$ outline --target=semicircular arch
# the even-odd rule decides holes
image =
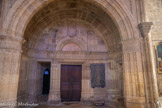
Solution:
[[[3,23],[2,34],[10,36],[16,36],[17,38],[21,38],[23,39],[24,32],[27,25],[36,12],[44,6],[49,3],[53,1],[51,0],[24,0],[20,1],[17,1],[9,11],[7,17]],[[123,1],[105,0],[101,0],[103,1],[97,0],[93,0],[93,4],[94,3],[103,9],[104,9],[107,14],[110,15],[113,20],[116,24],[119,30],[121,38],[121,40],[127,40],[133,38],[138,38],[139,36],[138,30],[135,26],[135,21],[132,16],[128,9],[126,8],[122,2]]]

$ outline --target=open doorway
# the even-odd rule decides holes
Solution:
[[[43,71],[43,85],[42,94],[49,94],[50,84],[50,70],[51,69],[47,68]]]
[[[48,95],[49,94],[50,86],[50,75],[51,69],[50,71],[51,67],[51,62],[38,62],[38,67],[41,74],[41,80],[42,78],[41,85],[42,85],[41,90],[42,88],[41,93],[43,95]]]

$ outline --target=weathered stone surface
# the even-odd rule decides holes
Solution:
[[[50,93],[48,99],[49,103],[56,102],[60,102],[60,80],[61,64],[69,64],[73,65],[77,64],[82,65],[82,92],[81,101],[104,101],[113,106],[116,106],[119,102],[124,103],[126,108],[134,108],[155,107],[158,99],[157,92],[157,85],[156,80],[158,80],[159,97],[162,91],[161,82],[161,74],[154,74],[157,72],[156,63],[156,55],[154,49],[155,45],[162,40],[161,35],[161,13],[162,5],[160,0],[78,0],[2,0],[3,4],[3,10],[0,9],[0,76],[0,102],[16,102],[16,100],[26,102],[34,102],[38,101],[42,91],[42,71],[46,67],[40,63],[48,62],[51,66],[51,76]],[[90,63],[105,63],[105,88],[91,88],[90,76]],[[153,44],[152,44],[149,36],[151,36]],[[150,49],[150,44],[154,47]]]

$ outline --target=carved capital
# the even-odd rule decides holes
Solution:
[[[141,32],[142,37],[145,38],[147,37],[151,29],[151,26],[154,24],[151,22],[143,22],[139,24],[139,29]]]

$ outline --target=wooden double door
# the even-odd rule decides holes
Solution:
[[[64,102],[79,101],[80,101],[81,95],[81,87],[82,71],[82,66],[80,65],[61,65],[61,101]]]

